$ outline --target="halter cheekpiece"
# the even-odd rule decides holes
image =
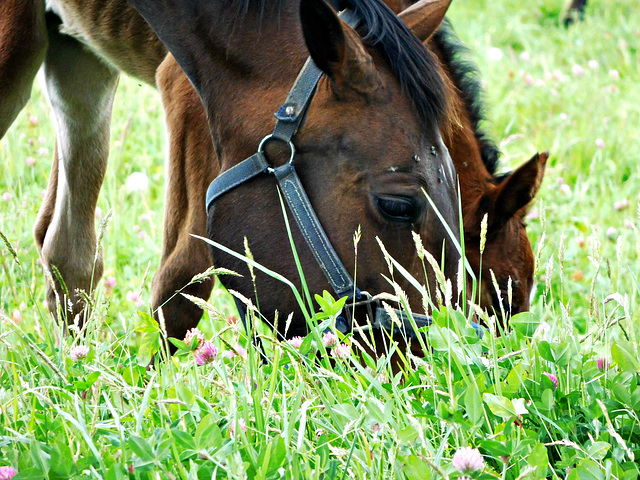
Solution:
[[[403,333],[412,339],[417,337],[407,313],[395,309],[394,313],[403,325],[398,325],[383,306],[367,292],[357,289],[353,279],[340,260],[315,213],[302,184],[294,168],[295,150],[293,139],[303,124],[310,104],[323,73],[315,64],[312,59],[308,58],[297,78],[285,102],[274,115],[277,120],[273,133],[266,136],[260,143],[256,153],[221,174],[213,180],[207,190],[206,203],[207,215],[216,199],[259,174],[271,174],[275,176],[287,204],[316,260],[338,298],[348,297],[344,311],[336,318],[336,328],[344,334],[352,330],[350,310],[360,306],[367,306],[369,318],[374,320],[371,327]],[[285,143],[290,151],[290,159],[281,166],[273,166],[269,164],[264,152],[266,144],[275,141]],[[358,27],[359,20],[352,10],[343,10],[340,14],[341,19],[354,28]],[[432,318],[424,315],[412,314],[413,319],[418,328],[430,325]],[[358,330],[365,330],[370,327],[358,327]],[[375,317],[373,310],[375,305]]]

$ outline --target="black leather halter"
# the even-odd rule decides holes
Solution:
[[[352,330],[350,309],[360,306],[367,306],[369,313],[369,318],[374,320],[372,327],[405,334],[413,339],[417,336],[407,314],[399,310],[394,310],[396,316],[402,324],[398,324],[381,304],[368,293],[357,289],[353,279],[340,260],[317,217],[294,167],[295,148],[292,140],[303,123],[318,83],[323,74],[310,57],[300,72],[285,102],[274,115],[277,121],[274,131],[261,141],[255,154],[222,173],[211,182],[206,195],[206,207],[208,215],[216,199],[252,178],[265,173],[274,175],[292,214],[315,258],[338,298],[347,297],[347,312],[343,311],[336,320],[336,328],[344,334]],[[284,142],[290,148],[290,159],[283,165],[274,167],[269,164],[264,153],[265,144],[272,141]],[[340,13],[340,17],[354,29],[360,21],[352,10],[345,10]],[[413,320],[418,328],[430,325],[432,321],[431,317],[413,314]],[[357,330],[364,330],[369,327],[361,327]],[[375,318],[372,312],[375,304]]]

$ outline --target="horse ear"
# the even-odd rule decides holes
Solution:
[[[312,58],[317,66],[329,76],[336,70],[340,70],[345,59],[345,37],[340,20],[330,6],[322,0],[301,0],[300,7],[300,15],[302,28],[305,41]]]
[[[369,55],[356,32],[340,19],[332,8],[323,0],[301,0],[300,7],[300,15],[303,34],[307,47],[314,62],[330,79],[335,93],[340,96],[347,89],[353,89],[364,95],[372,94],[383,84]]]
[[[495,217],[494,222],[506,221],[514,215],[520,210],[530,204],[538,192],[541,185],[548,156],[548,152],[543,152],[535,155],[528,161],[513,172],[498,188],[498,193],[496,197],[494,207]]]
[[[450,5],[452,0],[421,0],[403,11],[398,15],[412,31],[417,38],[422,42],[426,42],[435,32],[441,24]]]

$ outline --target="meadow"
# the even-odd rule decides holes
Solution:
[[[94,313],[80,335],[65,335],[44,304],[45,280],[31,233],[49,172],[55,139],[47,103],[37,84],[31,100],[0,144],[0,379],[0,479],[13,468],[18,472],[13,480],[50,478],[157,479],[253,478],[358,479],[637,479],[640,475],[640,313],[640,93],[640,27],[636,0],[591,0],[583,23],[560,28],[561,0],[518,1],[455,0],[448,15],[481,70],[488,106],[485,127],[503,150],[502,168],[508,171],[541,150],[551,152],[544,184],[527,220],[537,262],[535,291],[530,313],[520,315],[503,335],[478,337],[461,312],[441,308],[426,333],[430,348],[425,358],[413,358],[403,374],[393,375],[387,360],[362,357],[355,347],[329,353],[316,330],[299,346],[275,340],[268,330],[262,330],[269,360],[263,365],[238,321],[230,295],[216,287],[199,328],[218,351],[216,358],[202,366],[191,349],[195,342],[179,343],[178,355],[168,359],[167,344],[150,313],[149,287],[160,257],[164,195],[164,116],[157,92],[130,78],[122,78],[114,108],[110,164],[96,214],[96,227],[103,230],[104,278],[96,288]]]

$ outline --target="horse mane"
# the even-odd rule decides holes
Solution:
[[[461,41],[455,32],[450,21],[446,18],[432,38],[441,52],[444,63],[447,65],[468,113],[475,137],[479,145],[482,159],[488,171],[498,182],[502,179],[496,175],[501,153],[496,144],[480,126],[485,119],[485,113],[484,90],[481,84],[479,70],[473,61],[469,59],[470,50]]]
[[[363,41],[372,46],[380,48],[394,75],[398,80],[403,90],[411,99],[421,121],[426,125],[440,124],[445,120],[449,110],[448,91],[442,78],[442,72],[436,59],[413,34],[407,26],[380,0],[328,0],[328,3],[341,8],[350,7],[362,19],[360,27],[364,33]],[[262,16],[268,8],[280,6],[284,0],[225,0],[226,5],[234,7],[238,15],[253,14]]]
[[[363,40],[381,48],[389,62],[392,71],[399,81],[402,88],[411,99],[422,121],[427,125],[435,123],[442,123],[449,112],[449,105],[445,83],[443,79],[443,73],[434,57],[416,37],[406,25],[380,0],[343,0],[360,16],[365,33]]]

